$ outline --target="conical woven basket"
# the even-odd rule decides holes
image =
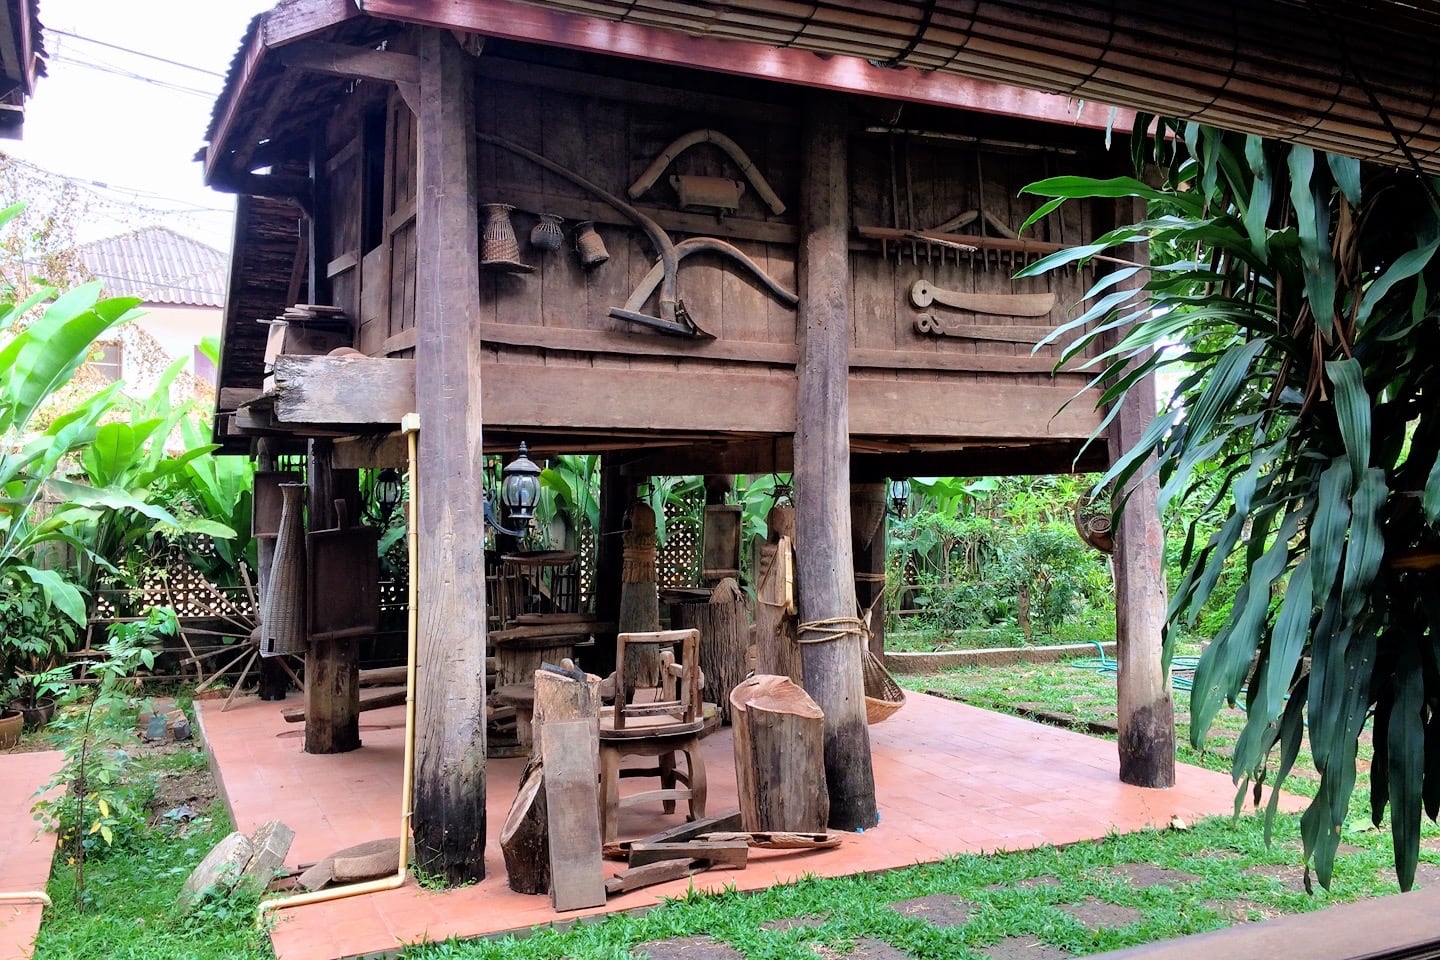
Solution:
[[[303,484],[279,484],[282,499],[281,516],[267,593],[262,604],[262,620],[259,652],[266,657],[303,652],[307,648],[305,541],[303,521],[303,495],[306,488]]]

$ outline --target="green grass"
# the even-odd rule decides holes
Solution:
[[[485,960],[548,960],[552,958],[620,960],[638,943],[671,937],[708,936],[764,960],[815,960],[812,943],[844,952],[860,937],[880,938],[918,958],[983,957],[985,947],[1006,937],[1031,935],[1075,953],[1093,953],[1226,926],[1228,905],[1237,904],[1257,917],[1312,910],[1337,902],[1398,891],[1388,873],[1389,851],[1385,836],[1374,832],[1352,838],[1359,850],[1342,857],[1332,890],[1309,896],[1299,888],[1248,868],[1295,866],[1299,854],[1292,844],[1265,847],[1259,822],[1253,816],[1233,823],[1225,817],[1205,821],[1186,831],[1150,831],[1071,846],[988,856],[966,856],[878,875],[806,880],[753,893],[727,892],[673,900],[644,916],[614,916],[564,932],[541,928],[526,938],[510,937],[409,947],[405,959],[478,958]],[[941,929],[889,909],[891,902],[937,894],[956,895],[978,907],[964,927]],[[1088,897],[1140,910],[1142,919],[1121,928],[1090,930],[1056,908]],[[1105,869],[1123,864],[1157,865],[1189,873],[1197,879],[1174,887],[1137,888]],[[766,922],[796,916],[824,917],[818,927],[766,930]],[[1036,877],[1055,877],[1057,885],[1026,888],[1019,882]],[[1283,817],[1279,832],[1294,834],[1297,817]]]
[[[1062,624],[1051,634],[1034,633],[1028,640],[1019,626],[1012,622],[991,626],[949,630],[938,629],[925,624],[923,616],[899,618],[888,625],[885,639],[886,649],[892,652],[933,652],[1078,643],[1111,638],[1114,630],[1114,613],[1112,608],[1088,608]]]
[[[58,851],[47,890],[54,904],[45,911],[34,955],[37,960],[91,960],[102,957],[118,960],[274,960],[267,936],[254,925],[255,902],[236,898],[207,901],[192,916],[181,916],[174,907],[180,888],[195,866],[233,828],[222,803],[217,801],[190,823],[175,822],[158,815],[152,818],[153,825],[117,836],[115,847],[107,849],[97,843],[85,860],[83,891],[77,896],[75,867],[67,851]],[[155,785],[167,777],[204,769],[206,760],[198,747],[140,756],[126,766],[125,779],[136,786],[138,803],[148,804]]]

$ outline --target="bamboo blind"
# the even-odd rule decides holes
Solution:
[[[1433,0],[1373,0],[1365,4],[1323,0],[1221,0],[1210,4],[1157,3],[1152,0],[865,0],[851,3],[790,0],[523,0],[532,5],[619,22],[867,59],[878,66],[941,71],[1211,123],[1217,126],[1308,143],[1319,148],[1386,163],[1401,164],[1403,156],[1369,98],[1372,91],[1422,166],[1440,173],[1440,128],[1436,50],[1440,45],[1440,6]]]

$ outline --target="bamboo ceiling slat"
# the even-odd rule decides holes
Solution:
[[[879,0],[851,3],[790,0],[716,0],[704,4],[671,0],[523,0],[540,7],[712,37],[736,39],[959,74],[1148,111],[1196,119],[1249,132],[1288,138],[1391,163],[1401,154],[1370,101],[1376,97],[1411,148],[1433,172],[1440,172],[1440,112],[1436,90],[1440,83],[1440,4],[1430,0],[1372,0],[1364,5],[1321,0],[1222,0],[1209,4],[1157,4],[1140,0]],[[1366,85],[1358,83],[1348,65],[1355,64]]]

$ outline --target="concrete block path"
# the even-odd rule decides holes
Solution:
[[[0,894],[44,890],[49,878],[56,840],[54,833],[40,830],[31,812],[36,790],[50,779],[62,763],[63,756],[58,750],[35,753],[0,753]],[[32,955],[34,941],[40,927],[43,909],[38,899],[26,902],[0,902],[0,960],[27,960]]]

